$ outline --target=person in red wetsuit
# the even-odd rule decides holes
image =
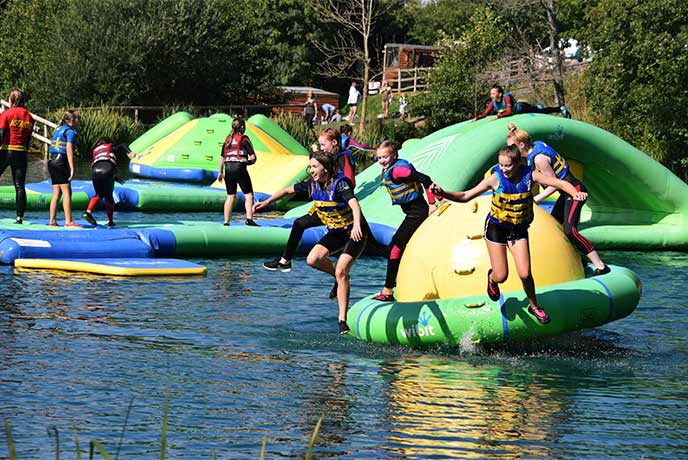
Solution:
[[[385,283],[380,293],[372,299],[380,301],[394,301],[393,290],[396,285],[396,278],[399,268],[400,260],[408,242],[417,229],[435,208],[436,199],[430,188],[432,181],[430,177],[416,170],[412,164],[405,160],[399,158],[396,146],[391,141],[384,141],[378,147],[376,151],[377,160],[382,168],[381,184],[387,189],[393,205],[399,205],[406,216],[392,238],[390,245]],[[426,202],[421,191],[424,187],[430,206]]]
[[[572,118],[565,105],[558,107],[551,107],[533,106],[524,102],[517,102],[513,95],[508,92],[505,93],[502,87],[498,85],[494,85],[490,91],[490,95],[491,101],[483,112],[472,119],[471,121],[475,121],[486,117],[492,113],[496,113],[495,119],[502,118],[521,113],[560,113],[566,118]]]
[[[26,205],[26,195],[25,184],[27,165],[27,153],[30,145],[34,124],[31,114],[25,107],[28,98],[22,90],[15,88],[10,91],[8,99],[11,107],[0,114],[0,177],[9,166],[10,166],[15,190],[16,214],[16,223],[22,224]]]

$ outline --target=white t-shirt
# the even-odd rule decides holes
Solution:
[[[349,105],[354,105],[358,104],[358,100],[360,95],[360,93],[356,87],[352,86],[351,86],[349,90],[349,95],[347,103]]]

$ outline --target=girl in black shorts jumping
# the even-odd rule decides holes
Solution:
[[[244,119],[235,118],[232,124],[232,130],[225,140],[221,153],[218,180],[226,182],[227,198],[224,204],[224,225],[228,227],[238,184],[240,186],[245,198],[246,226],[259,226],[253,220],[253,191],[251,179],[246,166],[256,163],[256,155],[250,140],[244,133],[246,128]]]
[[[484,236],[491,266],[487,276],[487,293],[491,300],[496,301],[500,299],[499,283],[504,282],[508,276],[506,248],[511,252],[517,271],[530,304],[528,310],[541,324],[550,323],[550,317],[537,303],[534,281],[531,271],[530,252],[528,238],[528,228],[533,218],[533,209],[532,182],[535,181],[546,186],[552,186],[569,194],[576,200],[585,200],[588,194],[579,191],[569,183],[542,173],[520,163],[521,156],[517,146],[513,145],[500,149],[498,156],[498,166],[493,167],[492,174],[468,191],[454,192],[446,191],[434,183],[430,189],[436,195],[456,202],[466,202],[492,189],[492,205],[486,220]]]

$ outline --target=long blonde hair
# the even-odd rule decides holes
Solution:
[[[511,139],[516,143],[524,143],[526,150],[530,149],[533,145],[532,139],[526,130],[518,129],[514,123],[508,123],[508,132],[507,139]]]

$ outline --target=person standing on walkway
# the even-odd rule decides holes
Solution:
[[[347,118],[350,123],[353,122],[357,114],[358,106],[361,94],[357,87],[356,81],[352,81],[349,92],[347,103],[349,107],[349,113]]]
[[[0,114],[0,177],[9,165],[11,170],[15,192],[16,214],[16,224],[22,224],[26,205],[26,197],[25,182],[27,166],[27,154],[31,140],[34,124],[31,114],[25,107],[27,100],[26,94],[18,88],[13,88],[8,97],[11,108]]]

